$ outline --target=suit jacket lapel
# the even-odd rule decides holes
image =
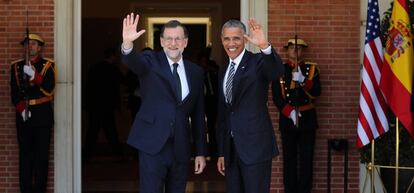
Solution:
[[[193,69],[191,65],[185,60],[183,61],[185,69],[185,70],[187,81],[187,83],[189,91],[188,95],[183,99],[183,103],[187,101],[191,95],[194,90],[193,86],[194,86],[193,80],[194,80],[195,73],[192,72]]]
[[[233,105],[237,103],[237,102],[240,97],[239,95],[243,85],[239,84],[241,83],[241,79],[243,76],[247,67],[248,63],[247,61],[251,54],[250,52],[246,51],[235,73],[235,75],[233,81],[233,86],[232,95],[233,101],[232,103]]]
[[[221,99],[225,101],[224,93],[223,89],[224,79],[228,66],[229,68],[229,63],[227,63],[222,67],[224,68],[221,68],[218,77],[219,75],[219,80],[218,89],[219,99]]]
[[[175,91],[175,87],[174,78],[169,64],[166,56],[164,52],[159,52],[158,55],[158,64],[160,65],[159,68],[161,70],[157,71],[158,70],[154,71],[157,72],[161,77],[165,79],[168,89],[175,100],[176,98],[177,100],[177,95]]]

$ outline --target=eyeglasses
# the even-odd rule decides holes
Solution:
[[[180,43],[185,39],[187,38],[183,37],[174,37],[176,38],[170,37],[163,37],[164,41],[167,43],[172,43],[174,41],[178,43]]]

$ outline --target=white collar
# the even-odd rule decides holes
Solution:
[[[230,57],[229,60],[231,65],[231,62],[233,62],[237,65],[240,63],[243,57],[246,50],[247,49],[243,49],[243,50],[233,61]]]

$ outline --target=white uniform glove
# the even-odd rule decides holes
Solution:
[[[24,122],[28,120],[31,116],[31,112],[27,110],[27,111],[26,113],[26,109],[22,111],[21,114],[22,118]]]
[[[294,125],[298,125],[297,124],[298,119],[297,121],[296,116],[297,111],[296,110],[292,110],[290,113],[289,118],[293,121]],[[301,117],[301,115],[299,111],[298,117]]]
[[[292,80],[296,81],[300,83],[304,82],[305,78],[305,77],[302,73],[300,67],[298,67],[298,72],[292,72]]]
[[[30,80],[33,80],[34,78],[35,73],[34,69],[30,66],[26,65],[25,64],[23,69],[24,73],[30,77]]]

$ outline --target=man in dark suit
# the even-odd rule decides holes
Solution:
[[[219,172],[226,177],[226,185],[228,193],[268,193],[270,190],[271,164],[272,158],[279,154],[278,153],[275,136],[267,106],[268,92],[270,81],[275,80],[285,72],[280,58],[270,45],[265,37],[262,26],[253,19],[249,19],[250,32],[250,36],[246,36],[246,28],[244,24],[237,20],[230,20],[225,23],[222,28],[221,38],[223,46],[229,58],[229,62],[220,69],[219,76],[219,108],[217,136],[219,157],[217,164]],[[260,48],[261,53],[253,54],[245,49],[245,43],[249,42]]]
[[[315,133],[318,126],[317,120],[317,116],[314,104],[314,100],[321,94],[321,88],[319,78],[319,69],[316,63],[301,60],[302,49],[308,47],[305,41],[301,39],[290,39],[284,47],[287,51],[288,59],[284,65],[286,70],[285,74],[278,80],[272,81],[272,86],[273,100],[280,112],[279,125],[282,139],[283,159],[283,170],[285,193],[310,193],[312,189],[313,163],[313,156],[315,141]]]
[[[206,143],[204,113],[204,104],[203,69],[197,65],[183,59],[182,54],[188,42],[188,34],[185,27],[179,22],[175,20],[170,21],[163,26],[160,33],[160,40],[163,52],[146,51],[138,53],[133,50],[133,42],[143,34],[145,30],[137,31],[139,16],[132,13],[123,19],[123,41],[122,46],[123,60],[128,66],[139,78],[142,103],[131,129],[127,143],[138,149],[139,155],[140,187],[140,193],[181,193],[185,192],[187,176],[192,144],[195,146],[195,173],[200,174],[205,166]]]

